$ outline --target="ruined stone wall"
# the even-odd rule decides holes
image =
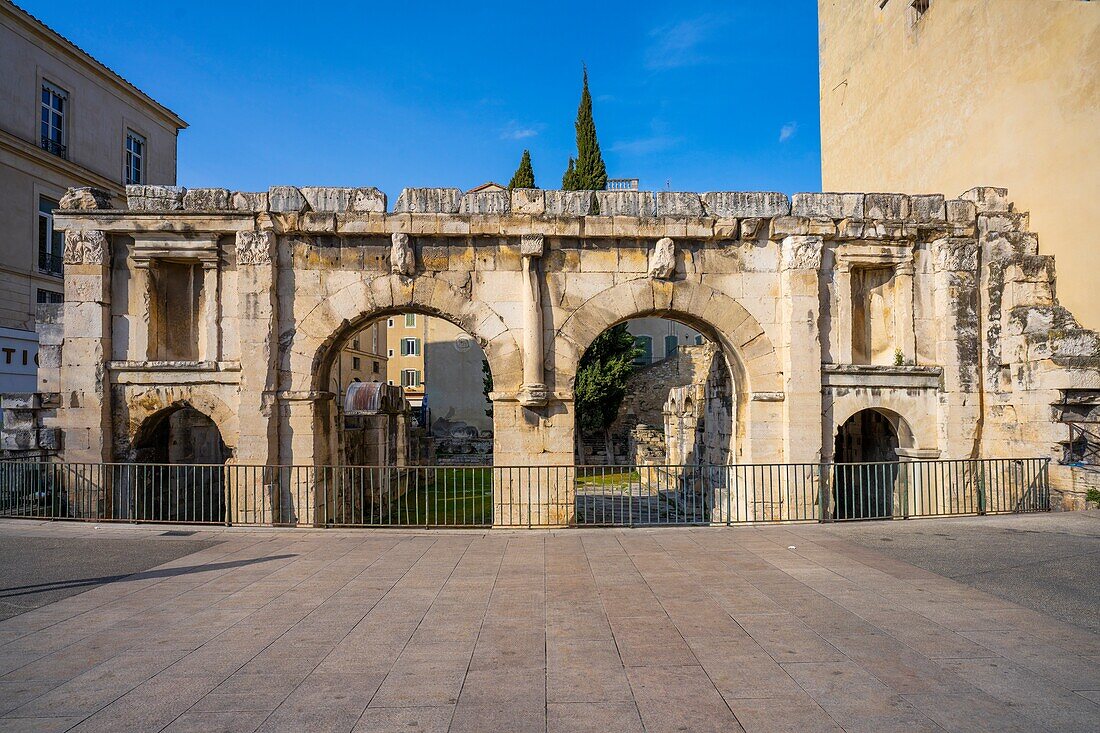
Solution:
[[[721,193],[512,191],[463,194],[456,189],[405,189],[391,212],[378,190],[277,187],[262,193],[143,186],[130,192],[129,211],[90,209],[58,212],[56,226],[66,231],[66,291],[59,416],[66,460],[100,461],[124,456],[143,420],[176,403],[192,404],[217,424],[234,463],[323,465],[338,460],[338,429],[328,366],[346,339],[371,319],[410,310],[447,319],[470,334],[483,350],[494,374],[494,461],[499,465],[572,464],[574,440],[572,387],[580,355],[600,332],[634,316],[670,316],[709,335],[730,368],[731,463],[828,461],[837,427],[859,409],[877,409],[901,416],[908,428],[910,457],[1054,454],[1057,444],[1051,408],[1061,389],[1096,386],[1095,334],[1081,330],[1056,303],[1049,260],[1036,256],[1033,236],[1000,189],[976,189],[953,201],[938,195]],[[193,359],[156,360],[156,270],[164,260],[191,262]],[[857,343],[859,317],[887,323],[869,343]],[[859,295],[859,277],[874,269],[876,301]],[[866,345],[881,361],[892,345],[896,363],[858,363]]]
[[[704,381],[717,351],[717,346],[706,344],[697,346],[681,346],[673,357],[639,368],[628,380],[625,387],[625,393],[616,418],[611,427],[612,438],[617,444],[625,446],[634,427],[640,424],[660,429],[664,422],[663,409],[672,388]]]

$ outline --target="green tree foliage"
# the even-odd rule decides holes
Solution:
[[[563,190],[603,190],[607,182],[607,173],[597,136],[592,110],[592,102],[588,84],[587,68],[584,69],[583,88],[575,125],[576,130],[577,156],[575,160],[570,159],[570,166],[563,177]]]
[[[520,163],[511,180],[508,185],[509,190],[517,188],[537,188],[530,156],[529,150],[525,149],[523,152]]]
[[[625,393],[625,381],[635,371],[634,361],[641,352],[625,324],[620,324],[605,331],[593,341],[581,358],[575,384],[575,402],[578,424],[582,433],[590,435],[606,434],[617,414]]]
[[[488,361],[484,358],[482,363],[483,381],[483,393],[488,404],[488,406],[485,411],[486,416],[493,417],[493,405],[489,395],[493,389],[493,376]]]
[[[562,178],[562,190],[578,190],[575,185],[576,174],[575,171],[575,160],[570,156],[567,169]]]

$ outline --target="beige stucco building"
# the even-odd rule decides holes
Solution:
[[[345,394],[351,383],[376,381],[387,382],[387,330],[385,322],[376,322],[369,325],[353,337],[342,350],[334,374],[334,385],[338,384],[341,391]]]
[[[62,301],[62,234],[53,230],[52,213],[69,187],[95,186],[121,202],[125,184],[172,184],[176,180],[176,135],[187,123],[66,39],[7,0],[0,0],[0,293],[0,392],[35,390],[34,362],[38,343],[34,332],[36,304]]]
[[[945,192],[953,195],[985,182],[1008,187],[1018,208],[1030,212],[1033,228],[1042,233],[1041,252],[1058,257],[1058,297],[1090,328],[1100,327],[1095,222],[1100,215],[1100,19],[1100,3],[1075,0],[819,0],[822,175],[823,190]]]

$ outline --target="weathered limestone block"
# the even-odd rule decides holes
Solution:
[[[945,197],[941,194],[930,194],[928,195],[915,195],[910,197],[909,218],[919,223],[940,222],[947,219]]]
[[[350,210],[355,196],[355,189],[339,187],[301,187],[299,191],[308,204],[309,210],[316,212],[331,213],[342,213]]]
[[[530,234],[522,234],[520,240],[520,252],[521,256],[536,257],[542,257],[545,251],[544,238],[543,234],[534,233]]]
[[[573,191],[545,190],[544,194],[545,206],[545,214],[549,216],[586,216],[592,213],[593,191]]]
[[[510,211],[516,214],[541,215],[545,213],[546,208],[544,194],[541,189],[513,189],[511,192]]]
[[[190,211],[222,211],[231,209],[230,193],[227,189],[219,188],[196,188],[186,190],[183,200],[183,209]]]
[[[468,192],[462,195],[460,206],[460,214],[504,214],[510,212],[512,196],[508,190],[502,191],[490,191]]]
[[[90,210],[111,209],[111,194],[104,190],[92,187],[76,187],[69,189],[59,202],[59,208],[63,210]]]
[[[752,217],[741,220],[740,225],[740,239],[747,241],[756,239],[764,230],[764,225],[767,220],[759,217]]]
[[[948,200],[945,204],[947,219],[948,223],[959,224],[972,224],[975,222],[977,213],[974,202],[960,199]]]
[[[974,202],[978,213],[1007,212],[1012,210],[1012,204],[1008,197],[1008,192],[1007,188],[987,187],[975,187],[960,195],[960,199]]]
[[[246,192],[236,191],[232,193],[231,203],[234,210],[256,213],[268,211],[268,192]]]
[[[599,215],[608,216],[651,217],[656,216],[656,203],[652,192],[640,191],[596,191],[595,194]]]
[[[817,216],[838,219],[849,218],[860,219],[865,218],[864,193],[798,193],[793,196],[792,201],[791,213],[797,216],[804,216],[808,217]]]
[[[776,192],[706,192],[701,197],[707,215],[719,218],[738,218],[784,216],[791,213],[791,204],[785,194]]]
[[[770,223],[769,238],[774,240],[778,240],[788,236],[800,236],[809,234],[809,218],[800,216],[780,216],[772,219]]]
[[[415,255],[408,235],[403,232],[398,232],[391,235],[390,266],[392,274],[410,277],[415,273]]]
[[[394,213],[458,213],[463,192],[456,188],[404,188],[400,194],[394,209]]]
[[[1030,223],[1030,217],[1028,212],[998,212],[987,214],[983,213],[977,216],[977,225],[979,234],[987,234],[997,232],[1028,232]]]
[[[656,216],[685,217],[701,217],[705,215],[705,211],[701,197],[698,193],[659,191],[656,195]]]
[[[973,272],[977,270],[978,264],[978,243],[972,239],[949,238],[934,241],[931,246],[934,271],[945,272]]]
[[[235,250],[238,266],[250,266],[271,264],[275,249],[275,234],[271,231],[241,231],[236,234]]]
[[[991,232],[981,237],[984,254],[990,261],[1007,259],[1014,257],[1036,255],[1038,251],[1038,238],[1035,234],[1026,232]]]
[[[109,263],[110,252],[106,237],[102,231],[92,230],[67,230],[65,234],[63,260],[66,265],[105,265]]]
[[[782,240],[781,251],[781,270],[820,270],[823,244],[822,238],[818,236],[789,236]]]
[[[898,220],[908,218],[910,210],[910,197],[904,194],[886,193],[869,193],[864,195],[864,216],[868,219]]]
[[[649,257],[649,278],[654,279],[670,280],[676,270],[676,250],[674,242],[670,237],[664,237],[657,241]]]
[[[178,186],[127,185],[126,190],[127,204],[129,211],[142,212],[159,212],[179,210],[183,210],[183,201],[186,189]]]
[[[372,213],[377,213],[382,214],[386,212],[387,204],[387,199],[386,194],[375,187],[362,187],[354,189],[351,205],[351,211],[355,212]]]
[[[291,186],[276,186],[270,188],[268,194],[268,211],[275,213],[299,213],[309,210],[309,205],[305,197],[298,188]]]

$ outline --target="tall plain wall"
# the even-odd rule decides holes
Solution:
[[[1095,222],[1100,215],[1100,72],[1100,3],[1075,0],[934,0],[919,21],[908,0],[890,0],[886,3],[819,0],[822,184],[827,191],[963,191],[982,180],[1008,187],[1018,208],[1030,212],[1032,226],[1043,235],[1042,253],[1055,255],[1059,263],[1058,295],[1088,327],[1100,328],[1100,299],[1095,298]]]

